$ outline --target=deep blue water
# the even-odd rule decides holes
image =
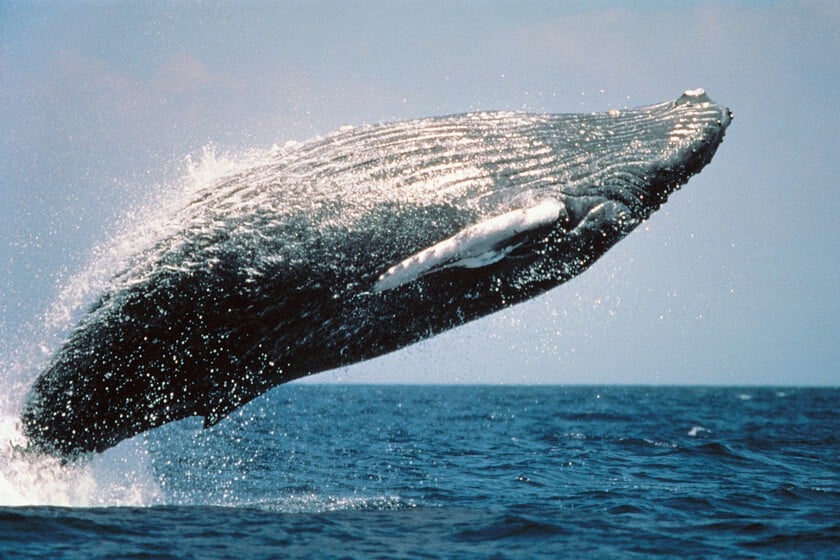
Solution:
[[[0,557],[11,558],[644,558],[656,555],[692,558],[840,558],[840,389],[605,387],[558,387],[289,385],[278,388],[211,429],[202,431],[199,420],[167,425],[145,436],[146,461],[163,494],[158,506],[94,508],[0,507]]]

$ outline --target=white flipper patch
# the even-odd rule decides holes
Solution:
[[[502,259],[519,245],[511,242],[520,234],[551,225],[566,214],[565,206],[557,199],[547,199],[531,207],[511,211],[465,228],[453,236],[421,251],[393,266],[380,276],[373,288],[373,292],[382,292],[411,282],[422,276],[435,271],[451,267],[478,268],[492,264]]]

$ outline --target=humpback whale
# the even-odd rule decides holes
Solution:
[[[173,226],[138,253],[83,316],[32,386],[20,414],[30,450],[72,460],[88,453],[102,451],[134,435],[178,419],[199,415],[212,427],[232,411],[279,384],[388,353],[538,295],[578,275],[662,205],[669,195],[710,162],[733,116],[698,89],[684,92],[678,99],[642,107],[589,114],[536,114],[516,112],[482,112],[340,129],[336,133],[275,151],[269,159],[199,191],[172,217]]]

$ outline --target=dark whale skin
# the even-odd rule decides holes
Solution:
[[[712,102],[702,90],[687,91],[679,100],[628,110],[585,115],[474,113],[341,130],[326,137],[280,150],[265,162],[198,192],[172,219],[173,226],[112,280],[36,381],[21,414],[30,450],[71,460],[90,452],[100,452],[132,436],[170,421],[203,415],[206,427],[218,422],[235,409],[282,382],[379,356],[543,293],[585,270],[667,200],[668,196],[711,160],[731,120],[731,111]],[[524,227],[499,227],[494,218],[549,201],[547,218],[527,221]],[[423,251],[466,230],[462,237],[481,249]],[[470,226],[489,223],[502,241]],[[440,267],[422,263],[443,251]]]

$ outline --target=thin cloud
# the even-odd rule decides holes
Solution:
[[[180,53],[175,55],[158,67],[151,81],[154,90],[164,93],[186,94],[199,91],[212,85],[217,85],[223,82],[220,78],[213,76],[204,64],[193,55],[186,53]]]

